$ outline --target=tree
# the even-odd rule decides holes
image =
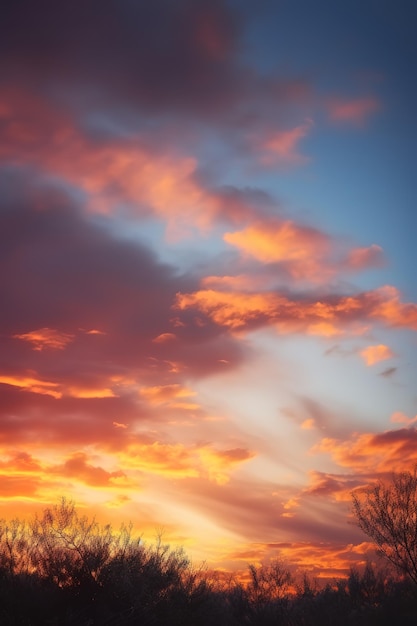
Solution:
[[[93,595],[99,586],[99,578],[102,570],[111,558],[116,539],[109,525],[101,527],[94,518],[90,520],[85,516],[78,515],[74,503],[63,497],[60,503],[50,508],[45,509],[42,516],[36,516],[31,525],[31,543],[35,548],[32,552],[33,565],[37,572],[43,577],[51,580],[60,587],[76,587],[83,588]]]
[[[381,482],[352,494],[354,511],[359,526],[376,544],[380,553],[386,557],[399,571],[405,574],[417,585],[417,465],[413,472],[394,473],[391,484],[385,484]]]

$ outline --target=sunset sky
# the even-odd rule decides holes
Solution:
[[[370,545],[350,517],[351,490],[417,463],[416,122],[414,26],[408,0],[353,0],[349,1],[141,0],[10,0],[2,10],[0,37],[0,517],[29,516],[67,495],[82,511],[114,524],[129,520],[149,541],[162,528],[166,542],[183,545],[194,561],[231,571],[277,556],[322,577],[341,575],[351,564],[364,559]]]

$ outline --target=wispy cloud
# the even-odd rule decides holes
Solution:
[[[303,138],[307,136],[310,131],[313,124],[312,120],[307,120],[305,123],[290,129],[271,131],[265,139],[256,143],[255,148],[259,153],[259,157],[263,165],[270,166],[277,165],[281,166],[290,165],[300,165],[308,161],[308,158],[299,151],[299,144]]]
[[[330,119],[335,122],[357,124],[355,125],[360,125],[367,121],[369,117],[380,109],[381,104],[375,97],[369,96],[368,97],[352,98],[353,99],[343,98],[332,98],[327,101],[327,107]]]
[[[46,328],[43,328],[25,333],[13,335],[14,338],[26,341],[32,344],[34,350],[40,351],[46,348],[62,350],[73,340],[74,335],[57,331],[57,330]]]

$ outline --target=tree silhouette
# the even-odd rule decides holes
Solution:
[[[323,626],[333,624],[340,626],[367,626],[371,624],[413,626],[417,623],[417,597],[410,579],[398,580],[368,564],[364,570],[353,568],[349,577],[323,587],[313,581],[305,574],[301,582],[279,558],[260,565],[250,565],[246,583],[231,575],[227,577],[211,572],[204,567],[195,568],[181,548],[172,549],[163,543],[160,535],[155,545],[147,544],[133,534],[132,524],[122,525],[119,531],[78,513],[73,502],[63,498],[57,505],[49,507],[31,520],[0,520],[0,626],[93,626],[221,626]],[[409,490],[408,506],[415,491]],[[409,484],[403,477],[397,485]]]
[[[413,472],[394,473],[391,483],[387,485],[381,482],[352,494],[354,511],[359,526],[376,544],[380,553],[386,557],[399,571],[405,574],[417,585],[417,465]]]

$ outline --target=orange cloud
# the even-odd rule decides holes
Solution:
[[[417,331],[417,304],[401,304],[398,292],[395,288],[387,286],[379,289],[348,297],[331,297],[317,301],[302,299],[297,301],[275,292],[252,293],[236,292],[230,293],[213,290],[202,290],[187,294],[178,293],[174,307],[180,310],[195,308],[206,315],[217,324],[233,330],[243,330],[266,324],[273,324],[280,333],[302,332],[325,336],[330,336],[343,333],[351,326],[364,319],[374,319],[395,327],[407,327]]]
[[[417,331],[417,304],[411,303],[404,304],[400,302],[398,290],[392,286],[384,286],[372,292],[367,292],[370,294],[374,293],[377,297],[369,315],[386,323],[387,325],[397,327],[406,327]]]
[[[368,542],[343,544],[339,542],[335,543],[303,541],[304,542],[286,542],[252,543],[241,546],[229,554],[225,555],[225,559],[247,563],[267,563],[274,559],[278,558],[295,573],[299,572],[302,576],[306,572],[325,583],[332,582],[336,579],[347,577],[352,566],[366,565],[367,560],[375,558],[375,546]],[[247,581],[246,571],[239,570],[239,579]]]
[[[395,356],[391,349],[387,346],[382,344],[377,345],[369,346],[360,351],[359,355],[360,354],[364,360],[367,366],[371,366],[377,363],[391,358]]]
[[[134,468],[143,471],[167,476],[169,478],[205,478],[218,484],[228,483],[230,471],[239,464],[253,458],[254,454],[247,449],[237,448],[226,450],[217,450],[208,445],[198,445],[190,447],[180,444],[167,444],[156,442],[149,445],[132,443],[122,454],[124,466]]]
[[[0,500],[6,500],[24,498],[26,499],[39,498],[43,490],[53,487],[53,483],[47,479],[45,473],[48,467],[26,451],[19,450],[11,451],[7,450],[4,455],[4,451],[0,451]]]
[[[43,467],[32,455],[25,451],[16,450],[18,451],[9,452],[7,456],[7,460],[5,461],[0,460],[0,469],[10,472],[27,472],[34,473],[42,471]]]
[[[71,455],[62,465],[51,468],[50,472],[78,480],[94,487],[114,487],[127,486],[128,482],[125,473],[119,470],[117,471],[109,472],[98,466],[94,466],[88,463],[88,458],[86,454],[82,452],[78,452]]]
[[[283,505],[283,509],[286,510],[280,515],[283,517],[294,517],[294,512],[292,511],[300,506],[299,498],[297,497],[293,497],[286,501]]]
[[[323,264],[323,258],[329,250],[330,244],[329,238],[321,232],[311,228],[300,226],[288,220],[283,222],[267,223],[259,223],[250,226],[241,231],[225,233],[224,240],[262,263],[288,262],[290,274],[295,278],[313,278],[318,275],[333,273],[331,269]]]
[[[20,389],[34,393],[52,396],[57,399],[62,397],[62,392],[56,389],[59,385],[56,383],[42,380],[30,377],[6,376],[0,376],[0,383],[22,388]]]
[[[315,452],[322,452],[329,453],[335,462],[342,467],[346,467],[359,474],[368,474],[373,476],[377,473],[391,472],[408,470],[417,463],[417,428],[410,427],[376,434],[370,433],[354,434],[350,440],[344,441],[328,438],[323,439],[314,449]]]
[[[74,335],[57,331],[49,328],[42,328],[26,333],[13,335],[13,337],[33,344],[33,349],[37,351],[41,351],[46,348],[62,350],[73,340]]]
[[[275,550],[279,550],[279,555],[302,571],[306,571],[320,579],[324,580],[347,576],[352,565],[364,565],[369,557],[375,555],[375,549],[373,544],[365,542],[356,545],[352,544],[338,544],[305,542],[293,543],[279,543],[275,544]]]
[[[14,499],[36,497],[41,484],[41,482],[39,478],[28,476],[5,476],[0,473],[0,499]]]
[[[140,389],[140,395],[144,397],[152,404],[172,403],[170,402],[178,398],[185,398],[195,396],[197,393],[178,384],[171,384],[167,385],[156,386]]]
[[[50,396],[57,399],[68,397],[84,399],[103,398],[113,398],[119,396],[108,386],[98,386],[90,387],[84,386],[68,385],[64,382],[45,381],[34,376],[35,372],[31,372],[31,376],[24,376],[0,375],[0,383],[10,385],[32,393]],[[116,381],[110,380],[110,382],[118,382]]]
[[[92,388],[70,387],[65,390],[66,394],[76,398],[82,398],[86,399],[91,398],[110,398],[117,397],[113,390],[109,388]]]
[[[327,105],[328,112],[331,120],[337,122],[347,122],[355,124],[363,124],[369,116],[377,111],[380,107],[379,101],[373,97],[363,97],[349,100],[339,98],[335,98],[328,100]]]
[[[337,271],[355,271],[381,266],[383,262],[383,253],[381,248],[374,244],[368,247],[356,248],[349,251],[345,258],[340,258],[339,249],[341,245],[336,245],[337,240],[316,229],[296,223],[290,220],[281,221],[275,220],[270,220],[263,222],[255,222],[241,231],[231,232],[226,232],[223,237],[224,241],[240,250],[245,254],[254,258],[261,263],[280,263],[281,267],[294,279],[306,279],[313,282],[321,283],[334,276]],[[235,288],[241,283],[243,289],[257,282],[267,285],[271,277],[258,275],[254,276],[240,275],[235,277],[231,276],[221,277],[207,277],[203,286],[216,286],[220,288],[228,283]]]
[[[203,446],[200,450],[200,456],[207,475],[208,479],[221,485],[226,484],[229,480],[229,473],[234,467],[253,458],[256,454],[246,449],[240,448],[236,448],[225,450],[216,450],[207,446]]]
[[[95,487],[118,488],[131,486],[130,482],[123,471],[119,470],[110,472],[98,466],[91,465],[86,454],[82,452],[73,453],[62,465],[54,465],[39,461],[25,451],[17,451],[8,454],[5,461],[0,460],[0,482],[4,488],[0,488],[0,497],[23,496],[28,497],[36,495],[40,498],[51,492],[53,494],[62,487],[62,480],[71,480]],[[12,491],[13,486],[16,491]]]

